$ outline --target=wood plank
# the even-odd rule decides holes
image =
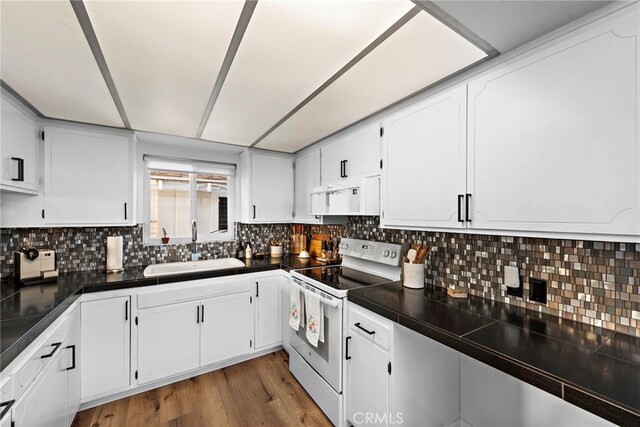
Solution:
[[[330,422],[304,389],[288,370],[288,354],[282,350],[261,357],[142,393],[80,412],[75,417],[73,427],[145,426],[154,425],[165,427],[185,427],[209,425],[222,426],[301,426],[331,426]]]

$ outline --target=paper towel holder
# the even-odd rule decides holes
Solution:
[[[123,264],[123,251],[122,242],[123,238],[119,235],[114,236],[107,236],[107,263],[106,274],[115,274],[124,271]],[[115,261],[115,264],[120,264],[116,266],[110,266],[109,254],[110,250],[109,243],[111,239],[119,241],[119,244],[117,248],[111,248],[111,250],[116,250],[118,253],[116,257],[120,259]]]

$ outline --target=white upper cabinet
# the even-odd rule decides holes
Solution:
[[[44,209],[43,216],[45,224],[58,225],[117,225],[134,224],[133,206],[133,194],[132,135],[117,131],[87,129],[82,127],[55,125],[47,125],[45,129],[44,170]]]
[[[472,194],[470,228],[492,230],[560,232],[636,236],[640,235],[640,147],[638,137],[639,57],[637,5],[630,12],[613,15],[552,45],[505,64],[469,84],[468,192]]]
[[[321,181],[321,175],[320,166],[321,162],[320,149],[316,149],[296,157],[295,162],[294,184],[295,196],[295,204],[294,209],[295,215],[294,222],[316,223],[320,222],[320,218],[310,214],[310,192],[312,188],[320,185]]]
[[[322,157],[321,166],[322,185],[337,183],[347,179],[376,175],[380,173],[380,124],[375,122],[348,134],[321,148]]]
[[[459,221],[459,208],[459,196],[466,192],[466,86],[461,86],[413,105],[386,118],[383,123],[384,134],[382,139],[383,167],[381,178],[381,225],[386,226],[465,228],[465,221]]]
[[[289,222],[293,220],[294,203],[293,176],[293,156],[267,152],[247,151],[241,155],[241,221],[245,223]]]
[[[1,137],[0,141],[1,163],[0,186],[1,190],[32,194],[38,193],[41,166],[40,157],[40,125],[35,116],[26,112],[24,107],[18,102],[8,98],[3,94],[1,105]]]

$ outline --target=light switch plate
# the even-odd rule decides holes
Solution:
[[[520,288],[520,280],[519,271],[517,267],[509,266],[504,266],[504,286],[507,288]]]

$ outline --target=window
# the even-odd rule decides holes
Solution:
[[[145,181],[146,214],[145,241],[151,244],[160,243],[165,229],[171,243],[183,243],[192,241],[192,225],[195,220],[197,232],[197,241],[232,240],[234,236],[233,224],[235,219],[233,208],[235,204],[235,165],[170,159],[145,155],[146,174]]]

